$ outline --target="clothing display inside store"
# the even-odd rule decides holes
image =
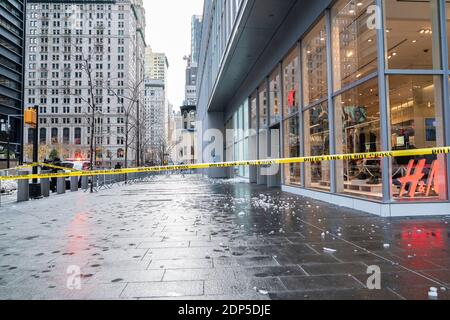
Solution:
[[[367,115],[367,111],[365,107],[359,106],[354,107],[348,107],[344,108],[348,124],[346,127],[347,149],[348,153],[361,153],[376,152],[377,148],[378,134],[380,131],[379,119],[369,119]],[[382,194],[381,173],[381,159],[366,159],[362,160],[351,160],[347,162],[344,168],[344,188],[353,192],[369,193],[372,195]]]

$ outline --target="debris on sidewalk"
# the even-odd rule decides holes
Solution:
[[[332,254],[337,252],[337,250],[329,248],[323,248],[323,249],[325,253],[329,253]]]
[[[433,299],[438,298],[438,289],[434,287],[431,287],[429,292],[428,293],[429,298]]]

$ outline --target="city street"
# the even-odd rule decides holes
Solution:
[[[385,219],[284,193],[278,190],[243,183],[238,180],[214,181],[197,176],[162,176],[151,182],[115,187],[93,194],[78,192],[20,204],[7,204],[0,209],[0,299],[280,299],[427,299],[431,286],[438,289],[438,299],[449,299],[450,275],[449,217],[430,219]],[[381,269],[381,290],[370,290],[366,287],[369,276],[366,271],[370,265]]]

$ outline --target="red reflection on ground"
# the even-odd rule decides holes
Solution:
[[[86,242],[88,227],[88,216],[84,213],[78,213],[71,222],[66,230],[66,234],[68,238],[68,241],[66,249],[70,252],[76,254],[80,253],[82,250],[86,249]]]
[[[431,266],[430,265],[429,258],[438,258],[442,256],[442,251],[448,248],[447,241],[447,235],[444,227],[438,226],[425,227],[415,226],[406,226],[402,228],[399,245],[402,250],[404,250],[404,254],[406,259],[403,264],[407,267],[410,267],[414,269],[425,269]]]

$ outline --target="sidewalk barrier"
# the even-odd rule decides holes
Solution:
[[[17,194],[17,202],[22,202],[29,201],[30,197],[29,196],[29,179],[23,179],[19,180],[18,179]],[[26,176],[29,175],[29,171],[20,170],[16,173],[18,177],[22,176]]]
[[[50,195],[50,179],[46,178],[42,178],[40,179],[42,196],[45,198],[49,197]],[[42,173],[40,174],[48,174],[52,172],[49,170],[45,170],[40,172]]]
[[[86,176],[91,177],[97,177],[103,175],[114,175],[121,174],[128,175],[128,180],[135,180],[137,173],[152,173],[169,172],[181,170],[192,170],[216,168],[224,168],[246,166],[265,166],[289,164],[312,162],[321,162],[345,160],[379,159],[390,158],[416,156],[434,156],[448,154],[450,153],[450,147],[420,149],[366,153],[354,154],[330,155],[307,157],[261,160],[247,161],[239,161],[216,163],[208,163],[173,166],[165,166],[149,167],[108,170],[86,171],[63,172],[51,174],[46,174],[14,176],[0,176],[0,181],[17,180],[30,180],[28,179],[71,177],[73,176],[80,177]]]
[[[81,179],[81,189],[83,190],[87,190],[89,186],[89,177],[87,176],[82,176]]]
[[[74,177],[70,177],[70,188],[71,192],[77,192],[78,190],[79,177],[73,176]]]
[[[58,178],[57,176],[57,193],[58,195],[65,194],[66,190],[66,177],[59,176]],[[60,170],[58,174],[63,174],[65,173],[61,171]]]

